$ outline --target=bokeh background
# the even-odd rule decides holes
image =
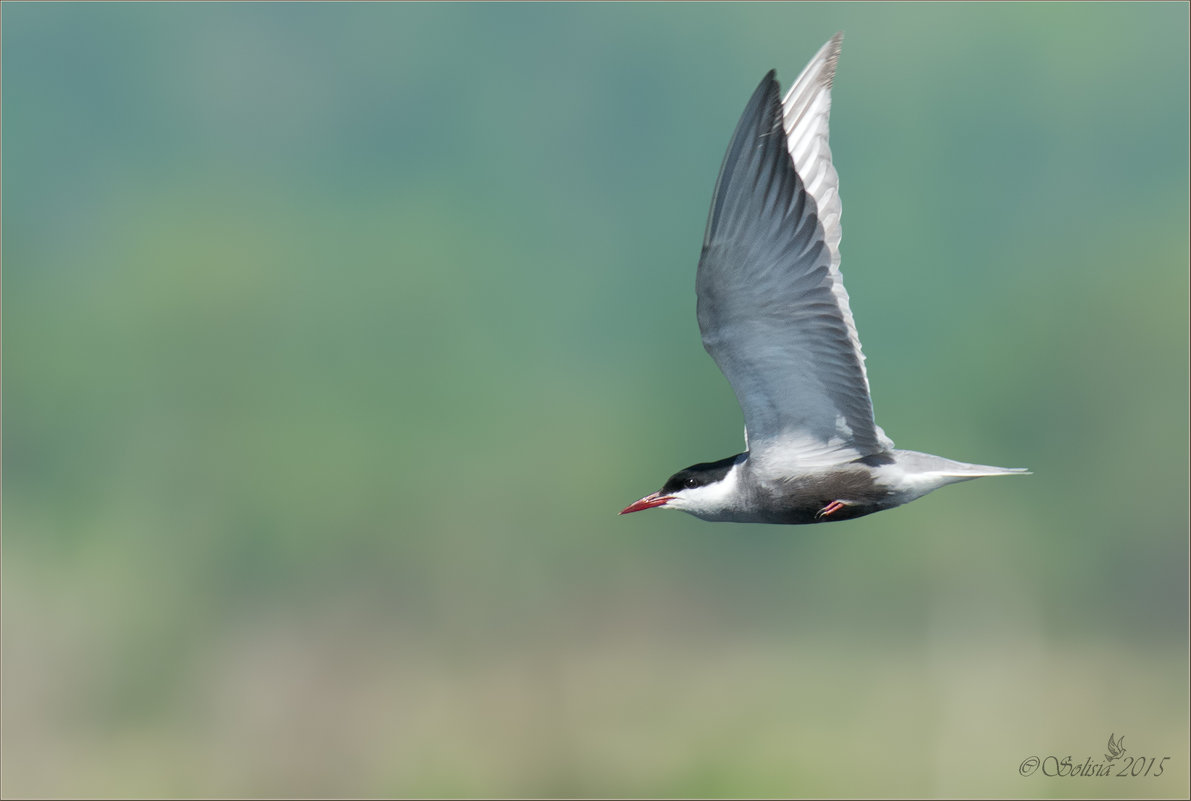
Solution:
[[[1188,6],[1184,4],[741,5],[3,4],[4,361],[3,780],[4,796],[1184,796],[1188,794]],[[707,524],[677,513],[615,514],[681,467],[741,450],[741,418],[730,389],[698,344],[693,277],[714,176],[742,105],[770,66],[786,84],[835,30],[847,34],[836,83],[832,142],[844,194],[844,270],[868,359],[878,419],[900,446],[1036,471],[1032,477],[964,483],[897,510],[839,525],[796,528]],[[1123,735],[1128,757],[1169,759],[1161,777],[1021,777],[1028,756],[1102,760],[1108,735]]]

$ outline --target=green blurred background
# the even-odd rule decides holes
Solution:
[[[3,592],[3,794],[13,796],[731,796],[1184,796],[1188,793],[1188,6],[1184,4],[742,5],[3,4],[5,477]],[[714,176],[744,101],[770,66],[786,85],[835,30],[847,33],[836,85],[832,141],[845,204],[844,270],[868,358],[878,420],[901,447],[1036,471],[1031,478],[964,483],[892,512],[827,527],[714,526],[677,513],[615,514],[681,467],[741,450],[741,418],[730,389],[698,344],[693,277]],[[1022,778],[1017,768],[1029,755],[1103,759],[1108,734],[1124,735],[1129,757],[1172,757],[1160,778]]]

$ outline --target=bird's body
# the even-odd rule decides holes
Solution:
[[[795,524],[850,519],[904,504],[944,485],[979,477],[1027,471],[961,463],[927,454],[897,449],[874,420],[863,355],[840,272],[841,205],[828,140],[830,92],[841,40],[838,34],[819,51],[782,100],[772,70],[763,80],[748,103],[729,146],[715,188],[697,276],[698,318],[704,346],[732,385],[745,416],[747,451],[727,459],[692,466],[672,476],[661,490],[627,507],[621,514],[656,507],[681,509],[705,520]]]
[[[695,465],[674,475],[660,491],[638,503],[669,497],[682,500],[674,506],[707,521],[800,524],[851,519],[908,503],[940,487],[978,477],[1021,472],[1015,469],[966,464],[924,453],[895,449],[845,463],[774,472],[764,470],[747,452],[717,462]],[[673,501],[643,507],[670,505]]]

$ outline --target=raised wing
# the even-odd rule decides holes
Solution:
[[[819,51],[782,102],[773,71],[763,79],[746,107],[729,146],[715,189],[697,277],[698,317],[704,345],[731,384],[743,410],[751,462],[778,468],[791,461],[798,465],[833,464],[884,451],[893,445],[874,422],[863,356],[839,270],[840,210],[838,183],[827,141],[831,82],[841,43],[838,34]]]

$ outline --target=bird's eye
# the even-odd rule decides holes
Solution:
[[[685,480],[685,486],[688,488],[694,488],[699,486],[699,483],[697,479],[692,477]]]

